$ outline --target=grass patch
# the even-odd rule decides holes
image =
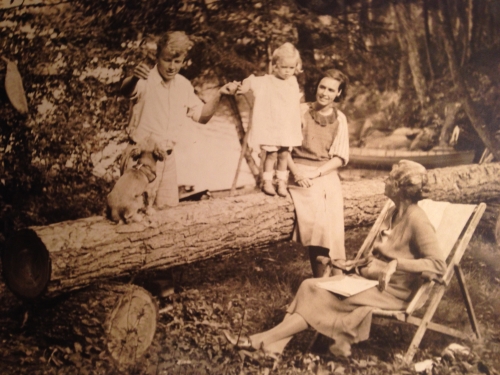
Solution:
[[[159,320],[154,341],[146,355],[129,375],[204,374],[267,374],[269,369],[247,361],[243,366],[236,352],[224,341],[221,331],[227,329],[248,334],[268,329],[281,321],[301,282],[311,274],[308,256],[301,246],[292,242],[283,242],[264,248],[239,250],[204,261],[153,274],[158,279],[167,279],[177,292],[157,300],[163,312]],[[297,335],[286,348],[281,364],[275,374],[415,374],[413,367],[401,365],[398,359],[407,349],[414,331],[413,327],[390,324],[382,326],[373,324],[369,340],[353,346],[353,355],[349,360],[339,361],[327,352],[328,338],[321,338],[311,354],[306,351],[315,332],[309,330]],[[476,374],[483,373],[498,374],[500,351],[500,331],[498,274],[474,255],[487,251],[495,254],[495,244],[480,237],[474,237],[462,264],[484,339],[483,343],[471,342],[458,342],[473,349],[471,356],[437,364],[432,374]],[[3,328],[0,332],[1,347],[0,374],[84,374],[75,370],[75,364],[61,356],[57,366],[47,360],[56,347],[17,329],[11,317],[0,315]],[[458,286],[453,281],[438,310],[435,320],[463,330],[471,330]],[[457,341],[438,333],[427,332],[414,361],[436,358],[448,344]],[[81,358],[80,369],[91,369],[90,374],[118,374],[104,359],[95,355]],[[369,228],[358,228],[346,232],[347,257],[352,258],[366,236]],[[71,351],[72,343],[68,343],[68,347],[56,352]]]

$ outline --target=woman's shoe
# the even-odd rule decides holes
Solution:
[[[282,356],[278,353],[271,352],[264,350],[262,347],[258,350],[253,349],[252,351],[240,349],[238,353],[243,363],[247,357],[256,362],[263,367],[272,367],[272,370],[276,370],[278,366]]]
[[[231,344],[236,348],[238,349],[242,349],[250,352],[251,351],[256,351],[256,349],[252,347],[252,342],[248,336],[239,336],[241,335],[236,336],[227,330],[223,330],[223,333],[227,341]]]
[[[332,354],[336,357],[345,359],[351,356],[351,346],[348,342],[342,341],[333,344],[329,346],[329,350],[331,354]]]

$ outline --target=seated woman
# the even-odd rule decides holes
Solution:
[[[331,69],[324,72],[316,88],[316,101],[301,104],[303,141],[301,147],[294,147],[288,161],[288,166],[293,176],[290,180],[288,187],[293,200],[297,219],[293,237],[303,245],[307,246],[314,278],[323,276],[324,266],[317,262],[317,257],[321,256],[345,260],[344,233],[344,204],[341,185],[337,170],[348,163],[349,157],[349,143],[348,126],[346,116],[337,108],[337,104],[345,97],[348,84],[348,77],[337,69]]]
[[[364,277],[379,279],[379,285],[353,296],[343,299],[328,291],[317,286],[318,279],[307,279],[300,286],[294,299],[287,310],[287,314],[282,322],[270,330],[254,334],[249,337],[238,337],[224,330],[225,337],[239,352],[241,356],[249,356],[256,359],[270,358],[277,361],[292,336],[310,327],[335,340],[329,349],[334,355],[348,357],[351,353],[351,344],[368,339],[373,309],[403,310],[420,285],[422,273],[428,274],[443,275],[445,268],[445,260],[441,253],[434,228],[424,212],[416,203],[428,192],[426,169],[418,163],[403,160],[394,165],[385,183],[385,195],[393,201],[395,205],[388,213],[373,249],[367,265],[358,270]]]

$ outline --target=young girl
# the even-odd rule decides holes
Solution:
[[[237,94],[243,94],[251,90],[255,98],[251,117],[252,127],[249,143],[261,145],[261,149],[265,151],[262,189],[264,193],[274,196],[276,192],[273,185],[274,167],[277,160],[277,168],[276,175],[278,182],[277,194],[283,197],[287,197],[287,182],[288,178],[287,161],[291,148],[302,144],[300,101],[301,96],[295,75],[302,71],[302,62],[298,51],[291,43],[285,43],[273,52],[272,60],[273,74],[269,74],[259,77],[252,75],[245,79],[237,90]]]

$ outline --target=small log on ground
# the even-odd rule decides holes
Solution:
[[[54,340],[71,343],[79,342],[82,347],[83,353],[100,352],[106,352],[119,369],[123,371],[133,366],[151,345],[155,333],[158,316],[157,304],[149,292],[138,286],[131,284],[108,283],[95,285],[64,296],[51,302],[52,306],[37,309],[30,314],[29,324],[44,336]]]
[[[101,217],[94,217],[44,226],[28,228],[44,245],[50,255],[52,269],[46,295],[50,296],[71,290],[81,288],[94,282],[148,270],[163,269],[212,257],[216,255],[245,248],[260,246],[291,238],[295,218],[292,200],[269,197],[260,193],[184,204],[172,209],[160,211],[153,217],[157,225],[147,227],[145,224],[115,225]],[[500,197],[500,163],[463,166],[430,170],[429,177],[433,199],[467,203],[487,201]],[[343,181],[346,227],[363,226],[373,223],[385,201],[383,179]],[[16,258],[25,245],[19,245],[26,236],[22,233],[9,238],[5,246],[4,257]],[[23,285],[22,280],[18,282],[19,272],[13,269],[6,269],[4,264],[4,278],[11,289],[15,285]],[[32,296],[31,285],[27,283],[28,294]],[[26,291],[17,289],[18,296]],[[22,264],[18,261],[11,264]]]

